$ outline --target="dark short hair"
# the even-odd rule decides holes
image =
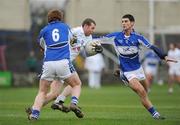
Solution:
[[[122,18],[127,18],[131,21],[129,22],[135,22],[135,21],[134,17],[130,14],[126,14],[121,18],[124,19]]]
[[[55,10],[50,10],[47,15],[48,21],[49,23],[53,21],[57,21],[55,20],[61,21],[63,17],[63,15],[62,11],[54,9]]]
[[[91,18],[87,18],[82,22],[82,26],[83,28],[85,24],[89,26],[91,25],[91,23],[95,24],[96,26],[96,22],[92,19]]]

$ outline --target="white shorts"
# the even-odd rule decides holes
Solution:
[[[156,76],[157,72],[157,67],[146,66],[144,69],[144,70],[146,74],[151,74],[152,76]]]
[[[180,76],[180,69],[177,65],[177,67],[170,67],[168,73],[170,74],[168,75],[173,75]]]
[[[70,77],[75,70],[73,66],[69,60],[65,59],[57,61],[52,61],[44,62],[42,69],[42,74],[40,79],[44,79],[49,81],[58,80],[56,79],[63,80],[67,78]]]
[[[129,81],[133,79],[133,78],[137,78],[139,81],[144,80],[145,80],[146,77],[145,76],[142,66],[138,69],[133,71],[125,72],[124,73],[124,74],[128,80]]]

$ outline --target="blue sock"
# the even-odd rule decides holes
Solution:
[[[152,116],[154,116],[154,114],[158,112],[156,110],[152,105],[152,107],[147,110],[151,113]]]
[[[76,106],[78,102],[78,98],[74,96],[72,96],[71,99],[71,103],[75,104]]]
[[[40,114],[40,111],[36,110],[33,109],[32,112],[32,117],[38,119]]]

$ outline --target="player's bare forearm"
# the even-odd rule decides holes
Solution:
[[[172,62],[176,63],[179,62],[175,59],[171,58],[167,56],[165,56],[165,61],[168,62]]]

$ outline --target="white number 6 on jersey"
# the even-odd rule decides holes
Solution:
[[[52,37],[54,42],[60,41],[59,40],[60,36],[59,31],[58,29],[54,29],[52,32]]]

